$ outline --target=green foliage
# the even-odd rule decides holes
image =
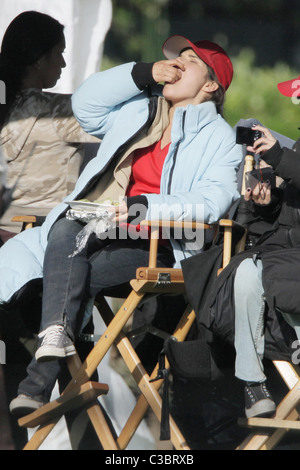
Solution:
[[[297,140],[300,136],[298,128],[300,125],[300,109],[298,105],[293,104],[292,99],[281,95],[277,88],[277,83],[296,78],[299,74],[287,65],[282,63],[278,63],[273,67],[259,67],[255,66],[255,55],[251,49],[244,49],[233,61],[235,73],[233,81],[228,91],[225,106],[225,117],[232,126],[241,118],[256,118],[266,126],[293,139]]]
[[[231,0],[225,0],[221,3],[216,0],[190,0],[186,3],[179,0],[113,0],[114,13],[112,26],[107,40],[101,68],[103,70],[125,62],[134,61],[141,61],[150,62],[163,59],[162,48],[163,42],[170,32],[170,23],[171,13],[177,12],[183,19],[194,18],[196,9],[197,15],[203,16],[219,12],[233,15],[237,19],[248,15],[272,13],[273,19],[282,13],[283,6],[287,4],[281,0],[267,0],[263,2],[256,0],[246,0],[242,3]],[[276,131],[296,140],[300,137],[298,126],[300,127],[300,111],[299,106],[295,105],[290,98],[282,96],[277,89],[277,83],[298,77],[299,73],[284,63],[278,63],[274,66],[257,66],[254,50],[245,48],[237,56],[232,58],[235,71],[233,82],[227,94],[225,106],[225,117],[232,126],[241,118],[256,118],[268,127]]]
[[[110,59],[116,62],[121,62],[133,60],[138,61],[154,61],[161,53],[161,47],[163,40],[169,35],[169,24],[167,14],[167,6],[170,0],[113,0],[113,19],[106,46]]]

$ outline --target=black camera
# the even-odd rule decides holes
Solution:
[[[238,126],[236,129],[236,143],[242,145],[253,146],[254,142],[260,138],[263,134],[261,131],[255,130],[249,127],[244,127]]]

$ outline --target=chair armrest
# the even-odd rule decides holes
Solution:
[[[157,252],[158,248],[159,232],[161,228],[188,229],[198,230],[213,229],[216,235],[218,227],[217,223],[211,225],[197,222],[187,221],[148,220],[144,220],[140,222],[141,226],[151,227],[150,243],[149,256],[149,268],[156,268]]]
[[[235,225],[235,221],[228,219],[221,219],[219,222],[219,226],[224,227],[233,227]]]
[[[233,230],[235,229],[240,232],[240,237],[238,241],[235,246],[235,252],[236,254],[240,252],[244,251],[246,237],[247,235],[247,229],[240,224],[232,220],[228,219],[221,219],[219,222],[219,226],[224,228],[224,237],[223,260],[223,265],[222,269],[224,269],[229,263],[231,259],[232,246],[233,240]]]
[[[13,223],[14,222],[22,223],[22,231],[27,229],[32,228],[37,221],[37,218],[34,216],[28,216],[24,215],[22,216],[15,216],[11,219]]]
[[[31,223],[35,223],[36,221],[36,217],[34,216],[16,216],[12,218],[12,222],[18,222]]]
[[[160,228],[164,227],[173,228],[179,228],[184,227],[182,228],[203,229],[215,229],[216,225],[217,224],[207,224],[198,222],[188,221],[178,221],[156,220],[144,220],[139,224],[142,226],[147,226],[155,228]]]

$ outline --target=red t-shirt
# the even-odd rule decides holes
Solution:
[[[160,184],[163,165],[169,149],[170,144],[168,144],[161,150],[161,141],[158,141],[150,146],[142,149],[138,149],[134,152],[132,164],[132,170],[130,179],[126,194],[127,197],[137,196],[143,194],[160,194]],[[142,229],[139,225],[131,228],[136,231],[141,231]],[[144,227],[143,229],[148,232],[149,237],[150,235],[150,229]],[[130,224],[126,224],[129,232],[131,227]],[[165,242],[164,240],[160,240],[160,244]]]
[[[163,165],[169,149],[170,144],[167,145],[161,150],[161,140],[148,147],[136,150],[133,157],[131,178],[127,189],[126,196],[135,196],[143,194],[160,194],[160,184]]]

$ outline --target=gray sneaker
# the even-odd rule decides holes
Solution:
[[[22,394],[20,394],[20,395],[13,400],[12,400],[10,404],[9,409],[12,415],[18,418],[24,417],[25,416],[35,411],[45,405],[46,403],[36,400],[26,395]]]
[[[276,406],[273,400],[271,395],[266,386],[265,382],[263,383],[248,383],[245,387],[245,409],[246,417],[248,418],[260,416],[269,416],[273,414],[276,410]]]
[[[49,327],[45,330],[39,334],[39,338],[40,342],[39,347],[36,352],[35,357],[38,362],[46,362],[55,360],[76,354],[76,351],[73,343],[71,339],[67,333],[64,327],[60,325],[54,325]]]

